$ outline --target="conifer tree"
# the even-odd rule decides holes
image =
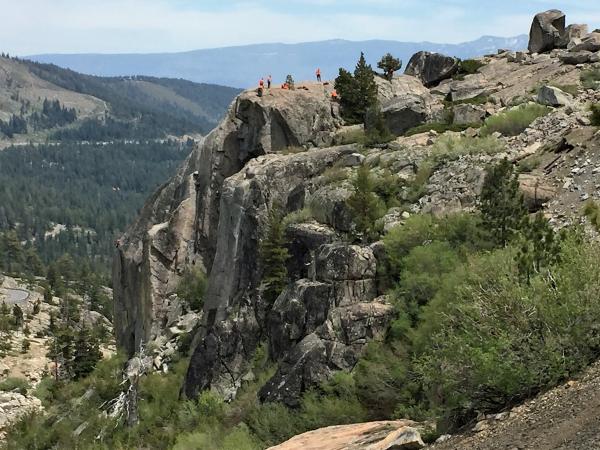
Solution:
[[[19,328],[23,325],[23,321],[24,317],[22,309],[16,304],[15,304],[12,311],[14,320],[15,327]]]
[[[509,161],[505,159],[499,163],[489,168],[486,173],[480,197],[480,209],[482,214],[484,226],[495,236],[499,245],[506,245],[518,230],[522,228],[527,212],[524,203],[522,194],[519,189],[518,177]]]
[[[77,334],[75,342],[75,349],[73,359],[73,373],[75,380],[86,376],[93,371],[96,365],[102,358],[99,343],[96,337],[91,334],[89,328],[83,325]]]
[[[340,97],[340,102],[342,109],[342,114],[347,122],[356,124],[365,122],[366,111],[377,103],[377,85],[375,81],[374,73],[371,66],[367,64],[363,52],[361,55],[353,74],[342,68],[339,71],[339,75],[335,81],[335,87]]]
[[[393,74],[402,67],[402,62],[400,59],[396,58],[390,53],[386,53],[378,63],[378,68],[382,69],[387,79],[390,80],[393,78]]]
[[[359,237],[366,239],[374,238],[375,232],[375,222],[381,216],[382,210],[381,202],[373,191],[373,183],[368,166],[362,165],[358,170],[357,174],[353,182],[354,191],[347,201],[349,207],[352,213],[355,226]]]
[[[274,205],[269,213],[265,235],[260,244],[260,255],[263,268],[263,282],[265,286],[264,297],[271,306],[287,284],[288,273],[286,264],[290,254],[285,246],[285,232],[282,214],[278,205]]]

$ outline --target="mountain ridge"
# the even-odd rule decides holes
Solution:
[[[97,53],[63,54],[39,54],[26,57],[39,62],[51,63],[84,73],[102,76],[123,76],[140,75],[187,79],[195,82],[214,83],[227,86],[252,87],[257,79],[271,73],[276,81],[281,80],[289,73],[299,80],[311,79],[315,68],[320,66],[325,78],[334,78],[339,67],[350,68],[354,66],[358,53],[365,51],[368,62],[374,65],[383,54],[389,51],[407,63],[412,54],[422,50],[438,52],[462,58],[470,58],[494,52],[498,49],[519,50],[527,46],[527,35],[505,38],[485,35],[475,40],[456,44],[448,44],[428,42],[404,42],[389,40],[378,40],[354,41],[339,39],[292,44],[268,43],[195,50],[170,53],[130,53],[108,54]]]

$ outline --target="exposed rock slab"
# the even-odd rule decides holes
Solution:
[[[334,426],[311,431],[297,436],[277,446],[269,448],[269,450],[388,450],[417,450],[425,446],[416,427],[418,424],[411,421],[401,420],[397,421],[386,421]]]
[[[458,71],[459,66],[459,62],[457,58],[451,57],[438,53],[434,53],[422,51],[413,55],[406,66],[405,74],[416,77],[421,80],[424,85],[428,87],[434,86],[443,80],[449,78]]]

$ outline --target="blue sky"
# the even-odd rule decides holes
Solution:
[[[291,43],[340,38],[353,40],[380,39],[456,43],[475,39],[483,35],[510,36],[527,33],[534,13],[552,8],[563,9],[569,23],[588,23],[592,29],[600,26],[600,0],[547,1],[543,0],[288,0],[220,0],[0,0],[4,20],[0,32],[0,50],[20,55],[55,52],[62,53],[89,52],[115,53],[179,51],[266,42],[282,42]]]

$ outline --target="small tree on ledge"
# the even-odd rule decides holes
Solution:
[[[389,80],[393,79],[394,72],[398,71],[402,66],[402,61],[399,59],[394,57],[391,53],[386,53],[378,63],[378,68],[383,69],[385,77]]]

